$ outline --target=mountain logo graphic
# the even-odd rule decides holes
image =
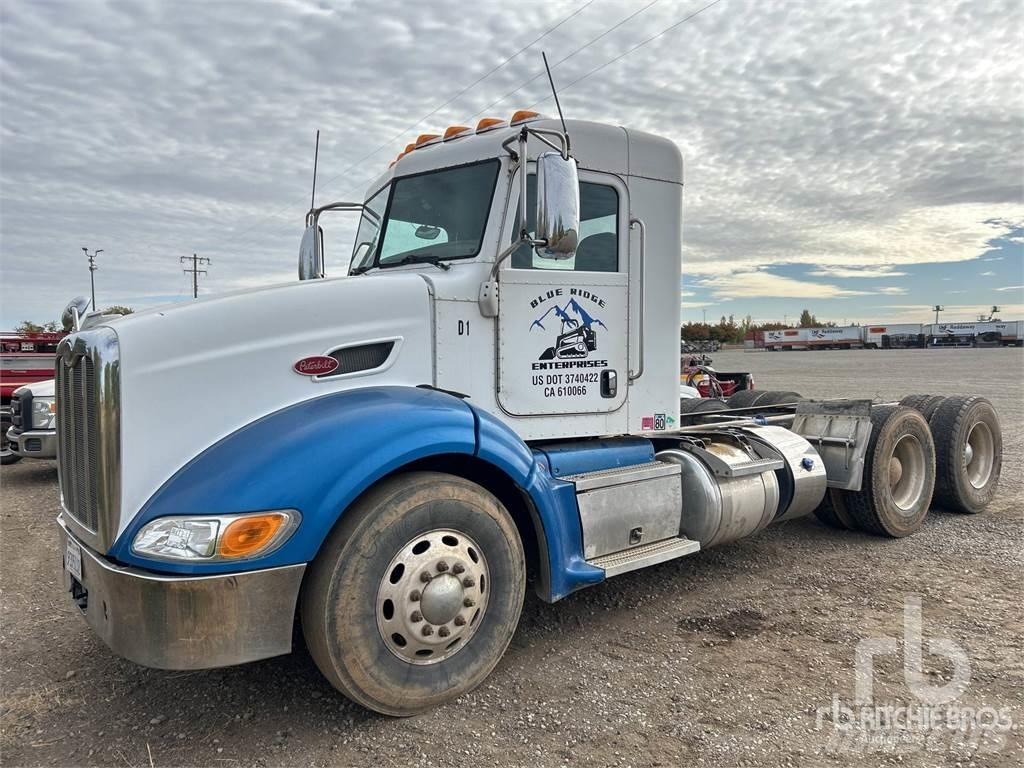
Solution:
[[[554,344],[546,349],[538,359],[541,360],[586,358],[590,352],[597,351],[597,334],[593,326],[600,326],[603,330],[608,330],[606,325],[600,320],[592,316],[572,297],[564,306],[553,305],[530,325],[531,332],[536,328],[549,333],[545,322],[552,326],[556,319],[560,325]],[[552,314],[556,315],[554,319],[548,318]]]

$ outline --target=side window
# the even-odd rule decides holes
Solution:
[[[523,244],[513,252],[510,260],[512,269],[543,269],[577,271],[618,272],[618,220],[619,204],[617,191],[611,186],[589,182],[580,182],[580,242],[574,257],[563,262],[538,258],[530,246]],[[535,230],[536,192],[536,176],[530,175],[527,181],[527,229],[532,234]]]

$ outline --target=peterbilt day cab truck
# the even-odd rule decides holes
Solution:
[[[552,602],[616,575],[699,552],[815,511],[829,524],[903,537],[919,527],[932,501],[978,512],[994,495],[1001,461],[1000,425],[983,398],[932,398],[906,406],[859,401],[781,403],[768,410],[730,409],[680,422],[678,333],[683,169],[679,150],[667,139],[621,127],[518,113],[509,121],[491,120],[418,138],[373,185],[362,203],[335,203],[310,210],[300,250],[299,282],[134,314],[73,333],[60,346],[57,368],[58,426],[65,584],[91,627],[116,653],[153,668],[192,669],[236,664],[290,652],[296,619],[317,666],[339,691],[377,712],[404,716],[442,703],[479,685],[500,659],[515,630],[529,576],[541,598]],[[350,263],[339,277],[325,277],[325,265],[343,259],[324,250],[319,219],[344,210],[361,215]]]

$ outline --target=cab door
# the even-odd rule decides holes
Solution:
[[[498,402],[507,413],[520,416],[610,413],[624,406],[628,387],[629,336],[628,331],[628,188],[615,176],[580,171],[580,243],[573,259],[554,261],[540,258],[529,245],[522,245],[504,264],[500,276],[498,332]],[[533,232],[535,204],[535,176],[528,179],[528,228]],[[513,203],[505,229],[511,241],[518,215]]]

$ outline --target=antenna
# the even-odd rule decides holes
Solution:
[[[315,208],[315,196],[317,173],[318,158],[319,136],[320,132],[318,128],[316,134],[314,160],[314,167],[312,185],[311,206],[311,210]]]
[[[563,131],[566,137],[566,150],[569,151],[569,136],[565,122],[556,88],[553,79],[550,67],[546,57],[546,53],[542,51],[542,57],[545,67],[554,99],[561,123]]]

